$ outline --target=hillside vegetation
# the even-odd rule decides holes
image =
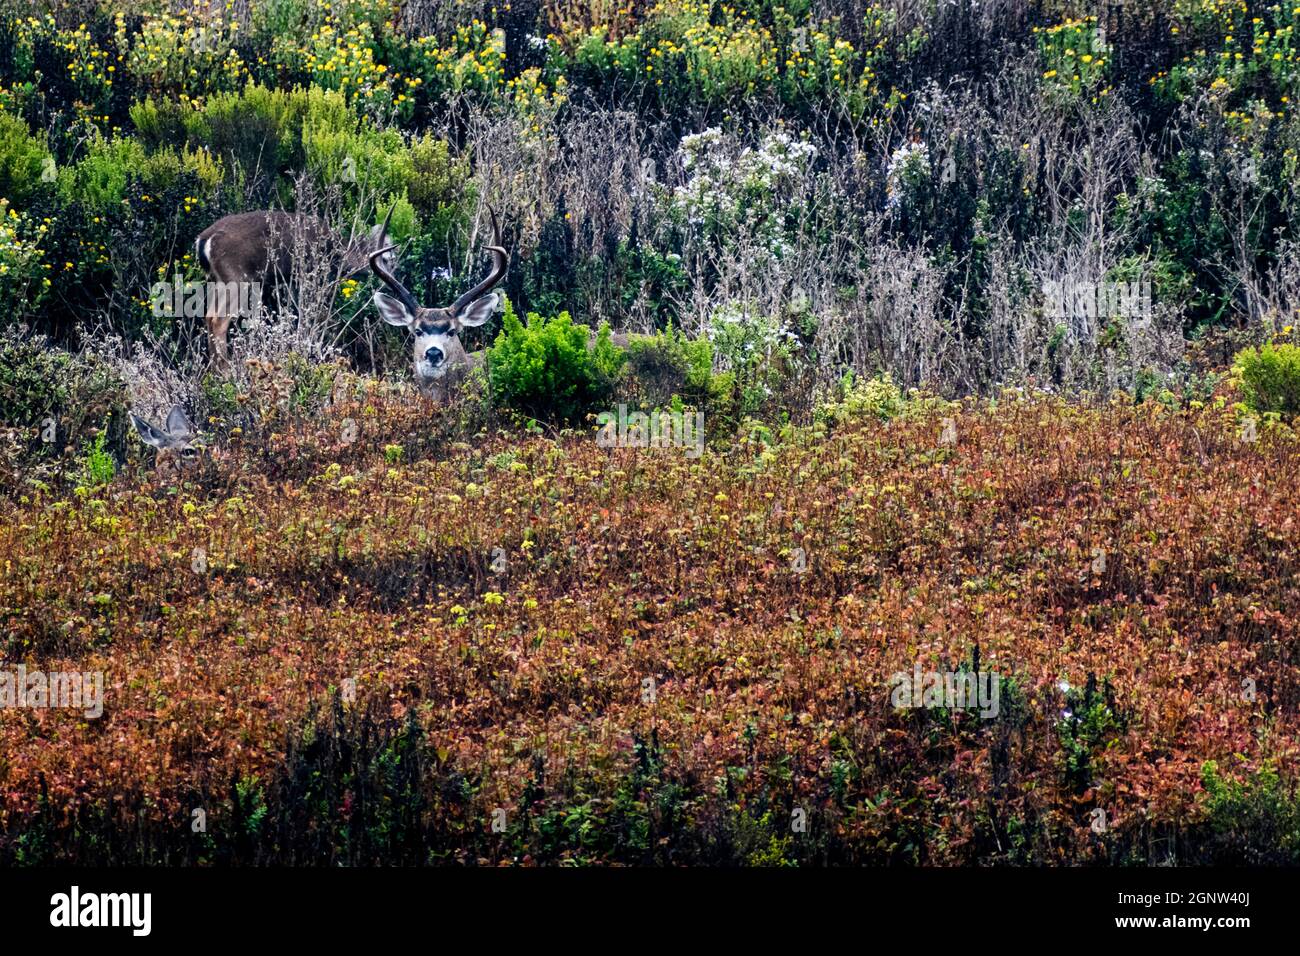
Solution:
[[[1209,0],[1137,0],[1095,8],[1052,0],[664,0],[617,5],[588,0],[229,0],[0,0],[0,731],[0,863],[973,864],[1299,863],[1300,463],[1298,6]],[[275,309],[235,323],[229,369],[212,366],[194,239],[225,214],[271,208],[313,214],[335,229],[339,245],[300,255]],[[348,245],[388,218],[400,278],[424,306],[447,306],[482,278],[495,220],[508,261],[498,313],[461,337],[486,360],[440,405],[413,388],[410,337],[378,316],[373,277],[343,268]],[[103,674],[102,710],[4,704],[17,672]],[[900,704],[900,681],[934,673],[999,689],[982,711],[924,695]],[[156,452],[138,439],[180,409],[195,427],[191,446]],[[642,413],[676,423],[666,448],[623,426]]]
[[[137,473],[66,498],[35,490],[2,505],[0,594],[8,658],[107,673],[106,713],[97,721],[62,712],[0,713],[5,798],[0,853],[18,861],[213,861],[1026,862],[1297,861],[1297,805],[1282,783],[1296,772],[1299,581],[1295,545],[1300,499],[1294,434],[1281,426],[1243,443],[1231,409],[1172,412],[1159,405],[1079,408],[1051,398],[943,407],[914,398],[897,418],[855,417],[689,460],[680,449],[600,449],[588,432],[522,439],[501,433],[430,446],[431,409],[374,393],[336,410],[361,424],[350,445],[325,423],[293,426],[175,485]],[[941,708],[892,708],[889,676],[921,669],[982,668],[1003,675],[1001,709],[993,721]],[[192,809],[206,809],[206,835],[190,832]],[[1089,826],[1098,807],[1109,823],[1101,836]],[[806,813],[807,831],[791,832],[794,810]]]

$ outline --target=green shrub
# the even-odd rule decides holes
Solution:
[[[675,395],[689,403],[704,406],[725,397],[730,388],[730,378],[713,374],[713,345],[708,339],[689,339],[679,331],[671,328],[651,336],[641,336],[629,340],[627,370],[630,383],[637,392],[637,397],[653,407],[670,403]]]
[[[476,192],[469,182],[469,168],[465,161],[454,158],[447,143],[426,133],[424,137],[413,141],[408,152],[410,176],[405,185],[410,203],[419,217],[423,233],[441,246],[448,243],[456,227],[467,221],[476,201]]]
[[[319,187],[339,186],[343,191],[345,216],[354,212],[356,202],[372,198],[382,207],[405,195],[438,242],[445,242],[453,226],[461,224],[474,197],[466,188],[468,167],[453,158],[446,143],[428,134],[408,145],[398,129],[381,127],[356,113],[342,93],[318,88],[286,90],[268,88],[251,83],[239,92],[212,95],[200,108],[169,101],[146,100],[131,107],[131,117],[147,150],[156,151],[181,142],[191,151],[205,150],[221,162],[231,192],[244,201],[294,203],[292,173],[306,168]],[[400,238],[415,231],[414,215],[408,210],[394,215],[392,233]]]
[[[138,340],[144,331],[167,335],[173,322],[151,311],[147,295],[152,284],[192,267],[184,261],[194,237],[215,218],[212,202],[223,173],[209,151],[183,146],[148,152],[139,140],[124,135],[111,139],[95,136],[80,161],[59,169],[57,203],[42,216],[50,222],[41,241],[44,260],[52,267],[48,274],[58,291],[33,318],[32,327],[61,339],[70,337],[75,322],[99,322],[129,340]],[[80,303],[80,312],[69,304]]]
[[[401,133],[394,129],[378,129],[369,121],[358,117],[340,92],[311,88],[306,94],[306,106],[301,135],[306,165],[318,182],[325,184],[352,184],[380,195],[404,193],[415,177],[412,159]]]
[[[339,364],[312,361],[297,353],[290,353],[285,359],[284,370],[289,382],[289,401],[292,408],[307,412],[313,412],[325,406],[332,395],[335,379],[343,366]]]
[[[1285,787],[1275,768],[1265,765],[1244,782],[1221,777],[1216,761],[1207,761],[1202,766],[1201,781],[1206,793],[1207,826],[1211,835],[1209,842],[1210,861],[1215,863],[1261,865],[1294,865],[1300,861],[1300,796]]]
[[[105,447],[105,435],[101,432],[94,440],[86,445],[81,459],[79,485],[86,489],[94,489],[110,483],[116,475],[115,462]]]
[[[86,156],[79,162],[60,171],[58,192],[65,203],[78,203],[95,213],[117,213],[124,199],[128,197],[130,183],[138,182],[150,198],[157,198],[190,175],[194,178],[185,184],[190,189],[209,193],[221,185],[222,169],[206,149],[190,150],[184,147],[180,153],[168,147],[148,154],[140,141],[130,137],[93,141]]]
[[[23,206],[42,185],[42,176],[46,169],[50,155],[43,138],[31,135],[26,123],[20,118],[0,110],[0,197]]]
[[[254,202],[287,201],[290,197],[280,174],[287,169],[301,169],[304,163],[302,128],[308,106],[306,94],[302,90],[282,91],[249,84],[241,92],[216,94],[207,99],[200,108],[172,100],[147,99],[132,106],[129,114],[147,148],[151,151],[182,142],[190,149],[205,148],[221,161],[230,185],[239,196],[248,191]]]
[[[24,430],[30,436],[29,448],[36,456],[59,455],[64,447],[84,445],[98,438],[104,439],[101,450],[124,454],[129,398],[124,384],[112,368],[93,357],[51,348],[43,340],[0,333],[0,424]]]
[[[567,311],[547,320],[534,313],[528,313],[526,325],[520,322],[507,300],[503,328],[489,352],[490,378],[496,401],[521,413],[552,421],[573,421],[607,395],[626,357],[611,340],[608,324],[604,324],[592,342],[587,327],[573,323]]]
[[[1289,344],[1275,344],[1269,343],[1258,349],[1247,348],[1238,353],[1235,359],[1235,365],[1241,379],[1241,387],[1246,404],[1253,410],[1260,413],[1276,412],[1290,419],[1300,413],[1300,346]]]
[[[838,393],[814,408],[814,421],[826,423],[843,423],[853,419],[873,418],[883,422],[897,416],[904,410],[905,400],[901,391],[888,373],[869,379],[859,379],[849,370],[838,384]]]
[[[1118,713],[1109,679],[1104,679],[1099,686],[1094,674],[1088,673],[1085,686],[1081,689],[1064,684],[1065,708],[1057,725],[1066,782],[1080,795],[1091,786],[1096,772],[1095,757],[1126,729],[1126,718]]]
[[[87,155],[73,167],[65,167],[60,174],[60,194],[66,202],[79,201],[94,209],[102,209],[120,204],[125,195],[126,187],[131,175],[143,166],[146,156],[143,146],[134,138],[123,137],[112,140],[102,139],[91,142]]]

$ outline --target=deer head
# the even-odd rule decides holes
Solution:
[[[485,294],[505,276],[508,262],[495,212],[489,207],[493,231],[493,243],[486,248],[493,254],[493,266],[487,277],[459,297],[449,307],[429,308],[420,306],[409,291],[394,277],[383,260],[386,249],[378,249],[370,255],[371,269],[393,293],[375,292],[373,299],[384,321],[391,325],[408,328],[414,333],[413,360],[417,382],[426,396],[439,397],[442,381],[449,373],[470,367],[473,362],[458,338],[461,328],[480,326],[488,320],[501,303],[499,293]]]
[[[161,474],[170,471],[179,473],[182,466],[196,460],[202,446],[201,437],[196,433],[180,405],[174,405],[171,410],[162,428],[154,426],[132,413],[131,420],[142,441],[158,450],[155,467]]]

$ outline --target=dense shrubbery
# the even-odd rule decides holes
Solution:
[[[501,402],[520,413],[561,422],[572,422],[608,395],[625,359],[620,349],[611,342],[609,326],[604,324],[593,339],[585,326],[574,324],[567,311],[549,320],[531,312],[522,324],[507,301],[502,330],[488,354],[491,385]]]
[[[1297,862],[1297,488],[1300,123],[1296,9],[1192,0],[1117,7],[1100,22],[1037,0],[871,3],[834,0],[666,0],[646,6],[273,0],[219,10],[181,0],[87,1],[35,17],[0,3],[0,657],[107,671],[112,703],[92,733],[73,712],[0,713],[0,860],[20,862],[387,862],[854,863]],[[439,409],[409,393],[409,345],[376,319],[364,281],[324,274],[275,321],[242,324],[227,373],[208,371],[199,318],[155,315],[148,291],[157,280],[199,278],[193,239],[222,214],[277,205],[316,214],[354,235],[391,213],[402,278],[425,305],[447,305],[476,277],[489,205],[499,212],[509,256],[505,316],[465,339],[488,347],[487,366]],[[1004,674],[1005,710],[987,722],[940,708],[891,710],[885,678],[916,663]],[[709,447],[605,449],[581,429],[614,406],[703,415]],[[128,439],[128,407],[156,422],[179,401],[204,433],[202,453],[175,461]],[[209,809],[207,834],[186,827],[193,806]],[[788,828],[794,808],[808,812],[806,839]],[[357,681],[360,705],[336,696],[343,680]]]
[[[859,417],[887,421],[901,413],[904,407],[904,398],[901,392],[888,376],[870,380],[857,380],[850,371],[825,403],[817,405],[814,418],[820,422],[841,424]]]
[[[706,338],[692,340],[670,328],[651,336],[636,336],[629,341],[627,351],[627,383],[632,397],[649,406],[656,407],[669,404],[675,396],[690,404],[712,409],[717,408],[728,398],[732,380],[725,374],[714,374],[714,353],[712,343]]]
[[[178,3],[169,17],[156,5],[0,20],[0,197],[9,202],[0,249],[0,305],[70,345],[88,323],[113,329],[130,341],[168,339],[181,360],[195,352],[195,330],[152,320],[139,306],[156,274],[197,274],[188,256],[194,234],[222,213],[274,203],[322,208],[345,228],[366,227],[393,202],[411,288],[429,302],[453,295],[472,270],[478,203],[489,199],[500,208],[516,253],[507,291],[520,310],[654,332],[672,325],[694,338],[719,331],[719,315],[765,316],[798,334],[794,353],[816,384],[888,370],[903,388],[929,384],[951,394],[1031,381],[1067,388],[1140,390],[1143,379],[1182,375],[1180,348],[1185,331],[1286,324],[1296,312],[1300,278],[1292,256],[1300,122],[1290,107],[1298,91],[1293,11],[1198,2],[1085,19],[1057,19],[1055,7],[1001,0],[988,17],[968,3],[941,6],[669,0],[639,11],[441,11],[377,0],[323,4],[278,0],[243,16]],[[1045,283],[1149,282],[1150,314],[1046,313]],[[377,346],[342,299],[324,322],[353,359],[386,368],[399,351]],[[739,365],[729,418],[739,423],[775,390]]]
[[[1260,349],[1248,348],[1237,356],[1237,366],[1246,403],[1253,409],[1260,412],[1274,412],[1291,419],[1300,414],[1300,345],[1266,343]]]
[[[89,355],[76,355],[49,347],[45,341],[0,333],[0,426],[15,429],[29,438],[25,444],[30,454],[40,458],[57,457],[67,449],[76,450],[97,440],[119,457],[124,454],[129,401],[126,386],[109,365]]]
[[[677,449],[600,449],[589,432],[438,442],[430,406],[368,382],[340,398],[329,418],[231,439],[222,455],[191,474],[159,479],[136,463],[109,486],[68,497],[25,483],[0,500],[0,614],[6,659],[106,671],[108,706],[92,727],[74,711],[0,711],[0,858],[9,861],[461,862],[982,863],[1296,861],[1295,736],[1300,575],[1290,526],[1300,505],[1295,433],[1283,425],[1241,442],[1235,408],[1222,396],[1194,411],[1118,403],[1099,408],[1005,395],[996,405],[902,400],[886,382],[848,386],[850,412],[829,431],[818,424],[693,460]],[[891,707],[888,675],[923,666],[986,668],[1006,676],[997,718]],[[346,679],[355,681],[357,704],[316,711]],[[193,807],[207,808],[207,835],[189,829]],[[789,830],[793,808],[808,812],[805,838]],[[1107,832],[1092,832],[1092,810],[1105,810]],[[504,832],[490,829],[495,808],[507,809]]]

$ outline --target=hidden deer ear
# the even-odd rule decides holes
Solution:
[[[130,417],[134,426],[142,441],[151,446],[160,449],[169,445],[168,436],[161,431],[132,413]]]
[[[415,316],[404,303],[394,297],[382,292],[375,292],[372,299],[382,318],[387,324],[400,327],[409,327],[415,322]]]
[[[180,405],[174,405],[171,410],[164,426],[165,431],[173,438],[186,438],[193,435],[193,428],[183,409]]]

